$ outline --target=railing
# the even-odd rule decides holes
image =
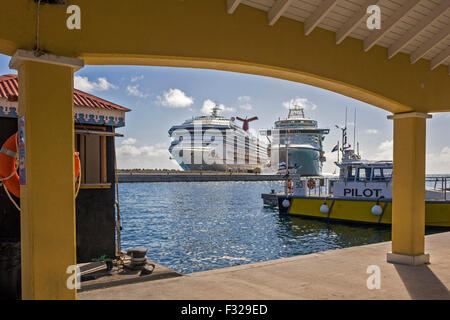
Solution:
[[[305,184],[309,180],[314,181],[314,187],[312,188],[307,187],[307,192],[308,196],[328,196],[330,192],[330,187],[336,182],[340,179],[336,177],[300,177],[300,178]],[[450,176],[436,176],[430,177],[426,177],[425,186],[430,190],[440,192],[442,193],[442,199],[447,202],[448,198],[447,193],[450,193]],[[294,178],[294,183],[299,177],[292,174],[289,178]],[[287,193],[292,194],[292,191]]]
[[[426,180],[426,186],[431,186],[429,185],[434,184],[433,189],[435,191],[440,191],[444,194],[443,195],[445,202],[447,199],[447,191],[450,191],[450,188],[448,187],[447,180],[450,179],[449,177],[445,176],[437,176],[435,177],[427,177]]]
[[[308,196],[319,196],[319,197],[323,196],[328,197],[331,184],[339,180],[338,178],[320,177],[299,177],[294,175],[290,175],[289,178],[293,178],[294,182],[300,178],[305,184],[309,181],[315,181],[309,185],[314,186],[310,188],[307,184],[307,192]],[[285,190],[287,190],[289,195],[293,193],[291,190],[290,192],[286,186]]]

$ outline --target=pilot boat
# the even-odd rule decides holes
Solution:
[[[334,221],[354,222],[381,225],[390,225],[392,221],[392,183],[393,161],[375,161],[365,160],[348,145],[343,142],[342,153],[342,161],[336,163],[339,169],[339,178],[331,178],[317,177],[305,179],[299,175],[291,174],[286,176],[285,192],[279,193],[273,192],[261,195],[266,206],[278,206],[279,213],[283,214]],[[425,191],[425,225],[435,227],[450,227],[450,196],[446,177],[434,177],[429,179]],[[345,135],[342,140],[346,141]]]

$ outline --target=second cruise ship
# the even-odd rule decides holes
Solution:
[[[304,109],[295,105],[289,108],[289,113],[287,119],[280,119],[274,123],[274,128],[270,130],[262,130],[261,134],[266,135],[270,142],[272,152],[274,156],[278,157],[277,161],[272,160],[272,168],[275,169],[278,164],[282,167],[286,166],[288,170],[292,168],[301,176],[318,176],[322,174],[322,167],[323,163],[326,159],[324,155],[323,146],[323,141],[330,130],[318,128],[318,124],[316,120],[305,118]]]
[[[217,105],[212,109],[211,115],[198,116],[185,121],[183,124],[172,126],[168,133],[172,140],[169,151],[173,160],[174,158],[184,171],[212,171],[235,172],[259,172],[270,165],[270,161],[266,142],[248,132],[250,122],[258,119],[257,116],[249,119],[221,117],[218,113],[220,111]],[[242,128],[236,124],[236,120],[244,121]]]

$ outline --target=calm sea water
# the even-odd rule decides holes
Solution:
[[[183,273],[189,273],[225,267],[264,261],[334,249],[367,244],[390,240],[390,228],[346,225],[291,217],[281,216],[274,210],[263,208],[261,193],[272,190],[283,191],[282,182],[201,182],[199,183],[151,183],[119,184],[122,225],[122,246],[124,250],[134,247],[144,247],[148,249],[148,258],[158,263]]]

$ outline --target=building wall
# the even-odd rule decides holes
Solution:
[[[77,251],[77,262],[87,262],[105,255],[113,258],[115,254],[115,209],[114,205],[115,199],[115,185],[114,150],[113,137],[106,137],[107,151],[107,182],[112,184],[109,189],[81,189],[78,195],[76,203]]]
[[[113,137],[107,137],[107,181],[111,183],[110,189],[81,189],[76,200],[77,248],[77,262],[86,262],[103,255],[114,256],[115,252],[115,209],[114,205],[115,197],[115,187],[114,150]],[[20,214],[8,198],[3,188],[0,189],[0,241],[20,241]],[[0,144],[17,131],[17,119],[11,118],[0,118]]]

